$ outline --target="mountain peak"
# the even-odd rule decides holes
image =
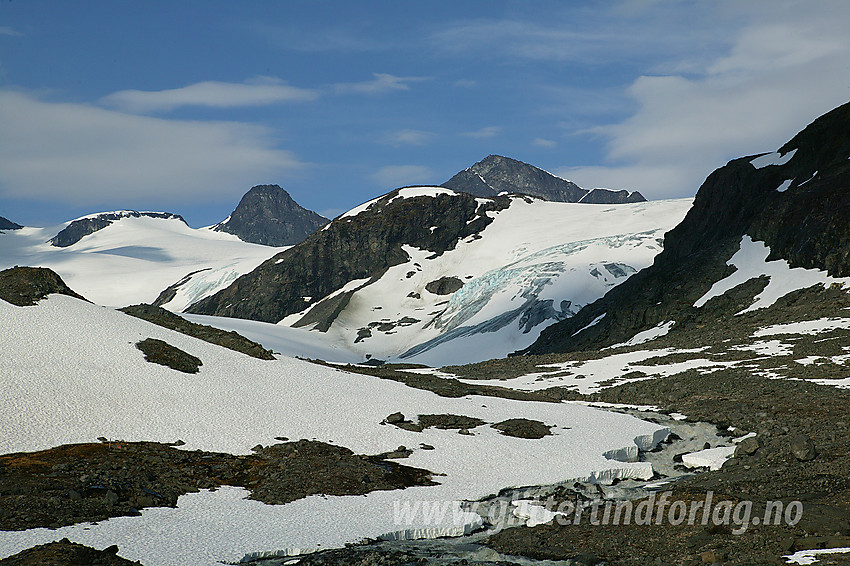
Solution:
[[[297,204],[286,191],[277,184],[255,185],[243,196],[233,213],[224,221],[213,227],[214,230],[234,234],[244,241],[254,243],[278,247],[297,244],[315,231],[329,222],[329,220]]]
[[[601,204],[617,204],[631,202],[641,202],[646,200],[640,193],[602,189],[587,190],[570,181],[556,176],[544,170],[524,162],[512,158],[494,154],[490,155],[459,173],[441,186],[482,197],[489,197],[504,193],[521,193],[556,202],[579,202]]]
[[[23,226],[13,222],[4,217],[0,216],[0,230],[17,230],[23,228]]]

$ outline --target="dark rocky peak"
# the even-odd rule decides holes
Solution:
[[[17,230],[23,228],[23,226],[15,223],[9,220],[4,217],[0,216],[0,230]]]
[[[645,200],[640,193],[602,189],[586,190],[572,182],[555,176],[535,166],[507,157],[495,155],[490,155],[469,168],[459,173],[441,186],[483,197],[493,196],[503,193],[518,193],[532,195],[549,201],[566,202],[583,202],[601,204],[617,204],[629,202],[640,202]]]
[[[698,190],[693,206],[681,223],[665,235],[663,251],[656,256],[653,265],[639,272],[573,317],[545,329],[537,342],[528,349],[529,353],[547,353],[599,348],[627,340],[639,332],[671,320],[683,325],[704,315],[713,302],[699,308],[692,306],[716,282],[736,270],[726,263],[738,249],[744,236],[763,242],[770,250],[768,261],[784,259],[793,267],[824,270],[834,277],[850,277],[850,107],[848,103],[818,118],[775,152],[738,158],[711,173]]]
[[[508,197],[494,197],[483,202],[472,195],[435,187],[408,187],[393,191],[340,216],[325,228],[316,232],[299,244],[272,257],[252,272],[239,278],[229,287],[192,305],[187,312],[253,319],[275,323],[292,314],[305,311],[304,324],[316,323],[320,329],[327,329],[333,320],[344,308],[355,289],[321,300],[352,281],[362,280],[366,286],[381,276],[389,267],[406,262],[410,258],[402,246],[407,245],[432,252],[437,256],[453,248],[463,239],[477,236],[492,220],[486,212],[502,210],[511,204]]]
[[[48,268],[34,267],[14,267],[0,271],[0,298],[12,304],[19,306],[29,306],[33,305],[50,294],[62,294],[83,300],[86,300],[69,288],[58,274]]]
[[[284,189],[277,185],[259,185],[252,188],[244,195],[235,209],[228,219],[213,227],[214,230],[234,234],[243,241],[277,247],[297,244],[330,221],[312,211],[299,206]]]
[[[106,227],[119,220],[126,218],[142,218],[175,219],[185,223],[184,219],[179,215],[162,212],[141,212],[129,210],[125,211],[108,212],[88,216],[73,221],[49,241],[55,247],[67,247],[79,242],[82,238]]]

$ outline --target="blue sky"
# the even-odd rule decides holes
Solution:
[[[330,217],[400,185],[441,183],[490,153],[512,156],[588,186],[637,189],[649,198],[691,196],[708,173],[735,156],[773,150],[817,116],[850,99],[850,3],[843,0],[726,2],[635,0],[615,2],[382,1],[146,2],[9,0],[0,3],[0,215],[28,225],[46,225],[96,211],[126,208],[178,212],[196,227],[223,219],[253,184],[280,183],[302,204]]]

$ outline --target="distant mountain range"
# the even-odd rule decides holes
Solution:
[[[617,204],[641,202],[646,200],[639,192],[619,191],[600,188],[590,190],[584,189],[572,182],[555,176],[539,168],[511,158],[495,155],[489,156],[457,174],[441,186],[481,197],[491,197],[506,193],[526,194],[550,201],[595,204]]]

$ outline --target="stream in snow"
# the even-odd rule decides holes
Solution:
[[[721,431],[711,423],[686,421],[683,415],[660,413],[652,407],[637,407],[603,404],[593,406],[628,414],[637,418],[661,425],[671,432],[671,440],[660,443],[652,451],[641,451],[632,456],[624,454],[615,455],[650,464],[655,473],[650,479],[627,479],[606,483],[569,481],[557,484],[503,490],[499,493],[475,502],[463,502],[458,509],[448,508],[448,513],[464,512],[477,515],[478,520],[467,525],[477,525],[471,533],[421,532],[412,533],[403,531],[388,534],[369,544],[367,548],[380,551],[412,553],[431,562],[450,564],[460,560],[501,562],[506,561],[527,565],[543,566],[568,564],[568,561],[535,560],[512,556],[508,558],[494,550],[481,544],[483,540],[501,530],[522,525],[531,526],[545,522],[555,516],[544,509],[547,499],[557,493],[562,499],[565,495],[585,502],[638,500],[651,494],[667,491],[676,482],[708,468],[689,469],[674,456],[695,455],[705,451],[705,444],[711,445],[711,451],[726,449],[730,454],[735,445],[731,432]],[[297,549],[283,549],[246,555],[242,562],[264,566],[280,566],[297,563]]]

